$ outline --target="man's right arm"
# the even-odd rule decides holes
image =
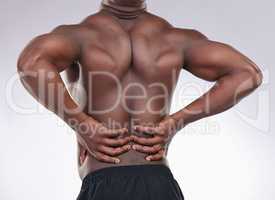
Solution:
[[[258,88],[262,81],[262,73],[258,66],[246,56],[234,48],[229,45],[214,41],[209,40],[206,36],[197,31],[189,31],[190,36],[186,36],[184,48],[184,69],[203,80],[215,82],[214,86],[207,92],[187,106],[173,115],[176,119],[180,121],[185,125],[201,119],[207,117],[226,111],[235,105],[245,97],[253,92],[257,88]]]
[[[196,31],[184,30],[180,32],[180,40],[179,44],[182,44],[184,69],[203,80],[215,82],[214,86],[208,91],[185,107],[167,117],[160,123],[158,127],[149,131],[154,133],[156,137],[150,138],[139,138],[135,137],[134,141],[140,145],[138,150],[152,155],[148,156],[150,160],[158,160],[163,158],[164,153],[163,148],[156,153],[155,154],[156,148],[148,148],[148,145],[158,147],[164,143],[168,144],[176,132],[184,127],[188,124],[206,117],[212,116],[227,110],[238,103],[242,99],[254,91],[262,83],[262,75],[261,71],[255,63],[234,48],[228,45],[210,40],[202,34]],[[146,132],[149,127],[138,127],[140,132]]]

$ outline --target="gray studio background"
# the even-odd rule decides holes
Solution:
[[[231,44],[254,60],[264,72],[265,79],[263,84],[255,93],[244,100],[232,110],[214,117],[194,123],[178,134],[170,148],[169,156],[171,168],[182,189],[187,200],[200,200],[204,199],[219,200],[273,200],[275,196],[274,186],[275,182],[275,158],[274,91],[275,87],[274,78],[275,73],[274,59],[275,31],[274,22],[275,18],[274,1],[228,0],[148,0],[148,9],[165,18],[176,26],[198,29],[212,39]],[[79,191],[81,182],[78,177],[76,159],[76,145],[73,133],[53,115],[42,108],[30,97],[17,80],[16,71],[16,60],[21,50],[29,40],[38,35],[49,31],[60,24],[77,23],[85,17],[98,9],[100,0],[65,0],[53,1],[31,0],[27,1],[19,0],[12,0],[6,1],[0,0],[0,7],[0,108],[0,200],[58,200],[62,199],[71,200],[75,199]],[[211,85],[195,78],[188,73],[183,72],[174,97],[173,112],[198,96]]]

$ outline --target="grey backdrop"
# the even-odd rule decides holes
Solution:
[[[207,199],[216,200],[273,200],[275,196],[274,186],[275,182],[275,156],[274,93],[275,86],[274,79],[274,37],[275,33],[274,22],[275,18],[274,1],[268,0],[259,1],[243,0],[148,0],[148,6],[149,10],[165,18],[173,24],[180,27],[186,27],[198,29],[210,38],[227,43],[232,45],[253,59],[264,71],[264,83],[256,92],[243,101],[233,109],[217,116],[194,123],[179,133],[174,140],[169,153],[170,164],[176,178],[179,182],[186,199],[195,200]],[[42,108],[30,97],[17,80],[16,71],[16,60],[21,50],[32,37],[51,30],[59,24],[77,23],[86,16],[97,11],[100,0],[80,0],[76,1],[66,0],[53,1],[31,0],[27,1],[13,0],[6,1],[0,0],[0,6],[0,77],[1,89],[0,108],[1,112],[0,147],[0,199],[7,200],[58,200],[62,199],[71,200],[75,199],[79,191],[81,183],[77,174],[75,138],[70,130],[53,115]],[[174,97],[173,112],[185,105],[207,89],[211,84],[199,80],[184,71]]]

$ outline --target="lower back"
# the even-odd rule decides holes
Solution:
[[[118,164],[104,163],[97,160],[95,158],[88,154],[86,150],[79,144],[78,143],[79,151],[79,155],[77,156],[84,156],[80,159],[83,160],[79,162],[79,174],[81,178],[82,179],[91,172],[104,168],[109,167],[123,166],[136,165],[146,165],[161,164],[168,165],[167,160],[163,159],[159,161],[149,161],[145,160],[145,158],[146,154],[140,153],[133,150],[130,150],[130,151],[119,156],[118,157],[122,161]]]

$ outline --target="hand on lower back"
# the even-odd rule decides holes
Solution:
[[[133,150],[147,154],[145,158],[146,160],[151,161],[155,161],[160,160],[164,158],[166,154],[166,147],[167,145],[175,134],[178,129],[177,128],[177,123],[176,122],[173,118],[167,117],[156,126],[155,127],[141,126],[135,126],[134,128],[135,132],[148,135],[151,137],[144,137],[135,135],[131,137],[135,145],[132,146]]]
[[[127,128],[117,129],[109,129],[104,126],[100,123],[88,118],[86,120],[79,124],[77,132],[78,136],[79,143],[84,146],[87,150],[93,157],[102,162],[110,163],[114,163],[118,164],[120,161],[118,156],[130,150],[131,148],[130,142],[132,137],[126,136],[128,132]]]

